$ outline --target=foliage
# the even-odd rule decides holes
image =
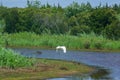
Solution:
[[[3,20],[4,19],[0,20],[0,32],[4,32],[5,25],[5,21]]]
[[[18,22],[19,24],[19,17],[18,10],[15,8],[10,9],[7,13],[7,14],[4,19],[5,19],[6,24],[5,31],[9,33],[19,32],[18,31],[18,29],[17,29],[19,25]]]
[[[110,39],[116,39],[116,40],[120,39],[120,21],[115,21],[109,25],[105,28],[105,33],[106,37],[108,37]]]
[[[11,33],[24,32],[24,31],[37,33],[38,34],[42,34],[46,33],[53,34],[65,34],[71,32],[72,35],[76,35],[82,32],[88,33],[93,31],[94,32],[98,35],[100,35],[102,34],[108,38],[109,38],[107,34],[109,32],[106,32],[108,28],[108,26],[112,25],[113,26],[118,24],[119,23],[114,24],[115,21],[119,20],[120,9],[120,5],[115,4],[112,6],[108,6],[107,4],[104,6],[102,6],[92,7],[90,3],[89,2],[85,3],[78,4],[77,2],[73,2],[73,3],[64,8],[62,8],[58,3],[57,7],[56,5],[52,6],[50,4],[42,5],[40,1],[38,0],[30,1],[32,0],[27,0],[27,7],[23,8],[9,8],[2,6],[0,6],[0,24],[2,21],[2,25],[4,22],[4,28],[0,29],[3,32]],[[117,39],[119,38],[118,34],[115,33],[116,34],[110,37],[113,37],[110,39]],[[116,29],[113,27],[111,27],[112,30]],[[111,34],[114,34],[114,32],[111,31]]]
[[[17,53],[16,53],[9,49],[1,48],[0,46],[0,67],[9,68],[14,68],[21,67],[25,67],[32,66],[33,65],[33,61],[31,61],[28,59],[22,56]]]
[[[115,4],[114,3],[113,8],[117,13],[120,13],[120,4],[118,5],[119,4]]]
[[[101,9],[97,9],[92,12],[89,18],[90,22],[89,20],[89,26],[91,27],[91,31],[92,29],[95,33],[100,34],[101,34],[105,27],[110,24],[115,20],[116,20],[115,11],[109,8],[99,8]]]
[[[27,0],[27,5],[29,8],[32,7],[37,8],[42,7],[39,5],[41,5],[40,1],[37,0],[33,1]]]
[[[76,16],[78,13],[83,12],[87,12],[92,10],[91,4],[88,2],[87,4],[83,3],[80,5],[76,2],[74,2],[68,6],[65,10],[65,13],[67,17]]]
[[[78,35],[82,33],[90,33],[90,28],[88,26],[82,25],[80,26],[76,26],[71,29],[71,34],[74,35]]]

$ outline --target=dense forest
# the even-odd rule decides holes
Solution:
[[[96,7],[92,7],[90,3],[83,3],[79,4],[76,2],[74,2],[68,6],[64,8],[62,8],[58,3],[57,7],[56,5],[52,6],[47,3],[48,4],[42,5],[41,6],[41,2],[36,0],[37,1],[31,1],[27,0],[27,7],[25,8],[16,8],[18,7],[12,8],[8,8],[1,5],[0,8],[0,32],[4,33],[8,33],[27,32],[33,32],[37,34],[45,34],[43,33],[52,34],[66,34],[78,36],[83,33],[89,34],[89,33],[93,32],[97,35],[102,35],[107,38],[111,39],[118,40],[120,39],[120,4],[115,4],[111,6],[108,6],[108,4],[101,6],[101,3],[100,5]]]

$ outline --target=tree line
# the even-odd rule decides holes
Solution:
[[[46,5],[41,5],[40,1],[31,1],[27,0],[27,7],[23,8],[18,8],[16,7],[12,8],[8,8],[1,5],[0,8],[0,30],[1,32],[14,33],[27,31],[30,32],[34,32],[38,34],[48,33],[49,34],[67,34],[79,36],[81,33],[86,33],[88,34],[92,32],[96,33],[98,35],[102,35],[110,39],[116,39],[116,40],[120,39],[120,4],[115,4],[111,6],[107,6],[109,5],[107,4],[103,6],[100,5],[96,7],[92,7],[90,3],[89,2],[85,3],[78,4],[77,2],[74,2],[68,6],[64,8],[62,8],[58,3],[57,7],[56,5],[52,6],[47,3]]]

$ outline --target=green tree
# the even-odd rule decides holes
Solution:
[[[76,17],[75,16],[71,16],[73,17],[68,18],[68,24],[70,28],[74,26],[77,26],[79,24]]]
[[[119,4],[114,4],[112,8],[118,13],[120,13],[120,4],[118,5]]]
[[[76,2],[73,2],[72,4],[68,6],[65,10],[65,13],[67,17],[76,16],[78,13],[83,12],[87,12],[92,10],[92,9],[91,5],[88,1],[87,4],[83,3],[80,5]]]
[[[41,34],[45,28],[45,24],[44,26],[45,21],[47,22],[49,20],[45,20],[45,16],[48,18],[48,15],[47,17],[45,12],[44,14],[42,13],[34,13],[32,19],[33,25],[32,23],[31,30],[32,31],[33,31],[38,34]]]
[[[9,33],[19,32],[18,31],[18,29],[19,25],[18,27],[19,23],[19,16],[17,8],[13,8],[9,9],[9,10],[6,15],[5,18],[6,26],[5,27],[5,31]]]
[[[120,21],[117,20],[113,22],[105,28],[104,33],[107,38],[112,39],[116,39],[116,40],[120,39]]]
[[[89,18],[91,14],[91,12],[82,12],[76,15],[77,21],[79,25],[85,25],[90,26],[88,25],[89,23]]]
[[[0,32],[4,33],[2,32],[4,32],[5,24],[5,20],[3,19],[1,20],[0,21]]]
[[[7,8],[1,5],[0,8],[0,32],[4,32],[5,25],[5,21],[4,18],[7,14]]]
[[[38,0],[32,0],[34,1],[27,0],[27,7],[30,8],[40,8],[41,6],[41,2]]]
[[[89,25],[94,32],[98,34],[101,34],[105,27],[110,24],[115,20],[116,20],[116,14],[114,10],[109,8],[105,9],[107,8],[100,8],[93,10],[93,12],[91,14],[89,18]]]
[[[54,31],[58,34],[63,34],[69,31],[67,19],[65,15],[61,13],[57,13],[55,16],[54,14],[52,19],[53,21],[53,25],[55,26],[56,30]],[[54,27],[53,26],[53,28],[54,28]],[[58,32],[56,32],[56,31],[57,31]]]

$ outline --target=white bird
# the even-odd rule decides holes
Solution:
[[[64,46],[57,46],[56,49],[57,52],[59,48],[60,49],[63,50],[64,53],[66,53],[66,47]]]

